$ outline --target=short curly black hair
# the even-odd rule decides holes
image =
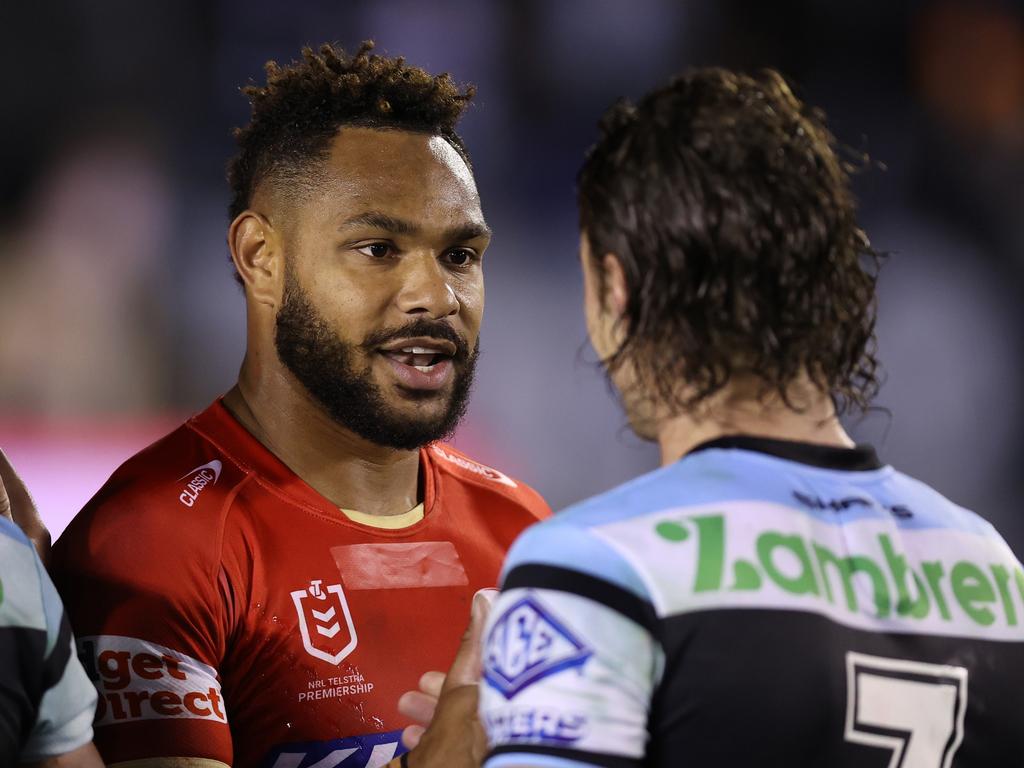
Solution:
[[[316,177],[316,163],[324,159],[339,128],[347,125],[396,129],[439,135],[449,142],[469,164],[469,158],[464,144],[454,128],[474,94],[474,87],[458,87],[447,72],[436,76],[405,63],[404,59],[370,54],[375,44],[367,40],[351,57],[334,44],[323,44],[316,53],[308,47],[302,49],[302,59],[283,68],[273,61],[266,63],[266,86],[249,85],[241,90],[251,101],[252,114],[249,124],[233,131],[239,150],[228,164],[228,179],[233,196],[228,211],[232,220],[249,206],[254,192],[264,181],[278,182],[282,190],[302,188],[302,183]]]
[[[611,372],[628,360],[636,371],[637,386],[674,410],[688,410],[721,390],[738,373],[763,382],[762,396],[775,392],[792,408],[791,385],[804,374],[832,397],[839,413],[853,406],[865,409],[879,387],[874,329],[876,306],[875,289],[880,259],[856,221],[856,204],[848,185],[855,163],[841,159],[822,112],[800,102],[780,74],[769,69],[751,77],[715,67],[689,71],[634,104],[619,102],[602,117],[599,140],[589,152],[577,179],[580,224],[598,264],[605,254],[614,253],[623,265],[628,291],[623,343],[604,363]]]

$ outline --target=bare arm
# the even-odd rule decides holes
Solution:
[[[22,764],[28,768],[103,768],[103,762],[91,742],[65,754],[45,759],[44,761]]]

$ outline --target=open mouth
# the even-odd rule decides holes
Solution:
[[[439,391],[450,383],[454,375],[454,365],[453,360],[459,348],[449,340],[426,337],[400,339],[377,350],[389,363],[401,386],[409,390],[430,391]]]
[[[437,349],[419,346],[411,346],[393,350],[382,350],[382,354],[402,364],[413,367],[424,373],[428,373],[437,364],[451,359],[451,355]]]

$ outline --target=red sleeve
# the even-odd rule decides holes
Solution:
[[[223,466],[224,475],[233,471],[237,477],[218,477],[220,482],[204,490],[203,503],[188,507],[181,501],[174,467],[119,484],[117,474],[76,519],[53,548],[53,576],[61,592],[78,641],[80,657],[99,694],[94,741],[107,763],[153,757],[175,756],[209,758],[232,764],[232,745],[218,667],[223,656],[230,622],[220,564],[220,543],[229,488],[242,480],[237,469]]]

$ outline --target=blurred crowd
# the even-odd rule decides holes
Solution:
[[[809,102],[822,105],[851,162],[864,167],[856,182],[864,226],[877,250],[890,254],[881,278],[879,344],[888,379],[871,413],[849,417],[855,437],[875,443],[882,457],[994,521],[1020,553],[1024,550],[1024,518],[1014,504],[1023,487],[1022,377],[1024,240],[1024,11],[1011,3],[971,2],[664,0],[433,0],[314,0],[291,4],[235,0],[63,1],[57,4],[7,3],[0,6],[0,63],[7,74],[0,132],[0,441],[39,495],[43,516],[56,534],[116,465],[184,414],[203,407],[232,384],[244,345],[243,300],[234,283],[224,241],[227,201],[224,166],[233,149],[231,129],[248,117],[240,86],[261,78],[263,61],[293,59],[302,45],[332,40],[351,48],[371,37],[381,50],[479,87],[463,129],[495,239],[486,260],[488,302],[474,403],[455,444],[533,484],[557,508],[655,466],[657,452],[632,437],[585,345],[578,271],[574,177],[600,112],[618,97],[638,95],[686,66],[715,64],[742,69],[778,67]]]

